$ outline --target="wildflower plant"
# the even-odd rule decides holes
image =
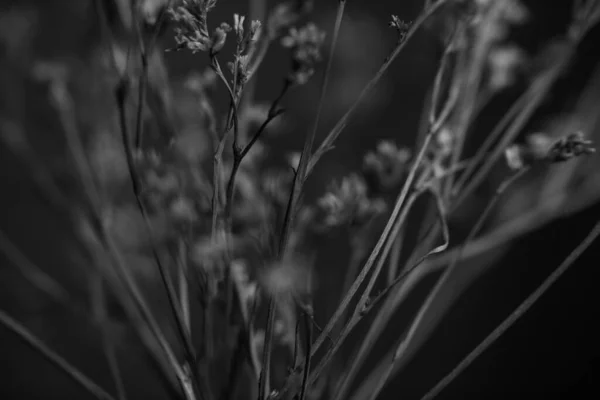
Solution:
[[[568,62],[591,29],[600,22],[600,3],[594,0],[578,1],[561,52],[551,64],[524,79],[526,87],[474,153],[468,155],[466,143],[475,135],[476,123],[486,104],[516,82],[531,61],[516,44],[508,43],[511,26],[526,23],[528,11],[518,0],[427,0],[421,13],[410,23],[393,14],[389,24],[397,33],[394,47],[354,103],[317,145],[317,137],[333,62],[321,51],[327,39],[334,54],[348,0],[339,0],[333,29],[323,29],[310,21],[313,1],[300,0],[280,2],[267,14],[250,17],[235,13],[227,22],[212,21],[219,0],[170,0],[156,19],[150,39],[144,33],[144,3],[132,8],[133,25],[130,42],[138,48],[124,65],[102,1],[96,1],[110,71],[104,71],[112,85],[109,118],[99,116],[91,140],[82,140],[77,104],[70,89],[72,71],[61,65],[40,62],[31,74],[47,85],[48,95],[65,132],[67,149],[80,191],[74,196],[64,193],[39,163],[26,139],[9,121],[2,121],[4,143],[25,160],[51,203],[64,212],[78,235],[79,256],[88,264],[94,304],[115,393],[103,388],[59,356],[1,309],[0,322],[45,356],[91,394],[100,399],[127,399],[129,391],[120,371],[116,344],[111,338],[107,297],[116,301],[145,351],[149,354],[173,397],[190,400],[247,399],[375,399],[423,344],[439,319],[439,305],[462,261],[478,251],[472,242],[493,239],[494,232],[480,232],[504,194],[533,167],[574,163],[594,153],[594,143],[582,130],[527,136],[524,143],[516,144],[557,79],[568,70]],[[329,184],[313,201],[303,191],[318,161],[332,150],[364,100],[424,23],[435,17],[451,27],[429,93],[423,128],[413,148],[400,146],[395,138],[382,140],[364,154],[362,167]],[[290,154],[283,168],[266,163],[271,150],[265,132],[285,130],[283,100],[301,85],[322,78],[315,120],[307,133],[301,151]],[[314,315],[326,308],[314,301],[319,291],[314,238],[326,238],[341,227],[348,228],[351,252],[339,300],[323,324]],[[373,369],[359,377],[368,355],[411,290],[430,272],[443,271],[403,333]],[[150,70],[169,83],[164,61],[171,56],[156,40],[161,23],[172,23],[176,51],[187,51],[209,66],[160,91],[150,78]],[[465,241],[456,241],[449,220],[504,158],[509,167],[484,208],[472,222]],[[266,105],[253,100],[253,83],[271,45],[287,49],[288,62],[279,93]],[[372,317],[346,364],[336,363],[339,351],[367,315]],[[16,263],[45,276],[44,270],[34,265],[0,232],[1,247]],[[422,202],[426,210],[416,231],[424,233],[415,243],[404,235],[409,218]],[[139,261],[161,290],[161,297],[145,288],[132,260]],[[596,227],[577,252],[560,267],[561,274],[600,233]],[[64,290],[49,277],[54,289],[33,278],[32,283],[55,298]],[[213,95],[219,90],[228,96],[228,108],[222,114]],[[424,396],[431,399],[452,380],[451,375]],[[224,70],[221,59],[229,59]]]

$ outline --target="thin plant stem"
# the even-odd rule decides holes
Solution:
[[[415,334],[419,329],[424,319],[424,315],[428,312],[431,306],[438,295],[453,273],[460,258],[461,252],[460,250],[452,263],[445,271],[418,311],[417,315],[406,332],[405,336],[401,338],[393,354],[392,360],[385,372],[381,377],[372,393],[371,400],[375,400],[381,391],[394,370],[397,360],[402,358],[406,352]],[[501,184],[481,215],[479,217],[463,243],[468,243],[478,232],[483,225],[497,201],[507,188],[527,171],[529,168],[523,168],[507,179]]]
[[[340,386],[341,390],[336,392],[342,397],[349,388],[349,384],[361,365],[369,350],[374,343],[378,336],[379,332],[383,327],[387,319],[392,311],[383,307],[380,312],[353,360]],[[420,165],[426,149],[435,133],[439,131],[450,115],[452,110],[456,103],[458,91],[455,86],[450,89],[449,96],[437,119],[429,129],[424,139],[423,146],[415,162]],[[417,262],[411,259],[407,265],[413,265],[400,277],[398,277],[392,287],[405,278],[413,269],[417,267],[424,258],[431,254],[429,253]],[[415,169],[409,175],[405,184],[411,185],[414,178]],[[442,209],[439,198],[437,201],[438,209]],[[447,228],[445,224],[442,224],[445,233],[447,233]],[[417,186],[422,186],[423,182],[418,182]],[[368,311],[373,308],[369,306],[369,309],[363,311]],[[436,93],[435,88],[431,93]],[[442,73],[439,69],[438,75]],[[405,186],[407,191],[409,186]],[[416,164],[412,167],[416,168]]]
[[[397,271],[399,264],[403,245],[405,236],[405,229],[401,229],[399,233],[391,250],[390,258],[388,264],[388,274],[387,281],[388,285],[392,283],[394,279],[397,275]]]
[[[290,83],[287,79],[277,97],[272,103],[269,109],[267,117],[253,135],[247,144],[241,149],[234,145],[233,156],[233,164],[226,190],[225,211],[225,217],[228,221],[231,217],[231,214],[234,197],[235,181],[236,175],[245,157],[271,122],[280,115],[282,114],[283,110],[279,109],[279,105],[290,87]]]
[[[377,84],[382,77],[412,37],[425,22],[443,5],[448,2],[445,0],[439,0],[431,5],[423,11],[417,19],[411,26],[405,37],[394,49],[374,76],[363,89],[354,103],[344,115],[332,129],[324,140],[311,157],[307,170],[309,174],[325,152],[331,150],[332,146],[348,123],[350,119],[358,109],[362,102]]]
[[[520,113],[529,100],[529,92],[525,92],[515,101],[501,119],[494,127],[474,156],[466,169],[457,180],[452,191],[453,196],[456,196],[464,186],[468,179],[473,173],[477,167],[489,154],[489,150],[498,139],[501,134],[513,118]]]
[[[315,343],[314,348],[318,349],[324,340],[324,335],[328,335],[335,325],[356,292],[358,288],[367,275],[385,243],[400,212],[416,177],[417,172],[433,137],[441,128],[449,116],[457,98],[457,92],[454,87],[450,92],[449,96],[437,120],[430,128],[424,139],[419,152],[413,163],[399,195],[394,208],[387,224],[364,267],[346,296]]]
[[[306,137],[305,140],[298,167],[296,171],[282,228],[278,252],[278,257],[283,257],[288,243],[289,236],[293,227],[297,204],[299,200],[309,169],[309,163],[311,158],[312,148],[318,126],[318,119],[314,124],[313,128]],[[265,399],[268,396],[269,390],[267,383],[269,379],[271,358],[275,308],[275,301],[271,296],[268,301],[268,315],[262,361],[262,367],[259,382],[259,400]],[[336,15],[336,20],[331,45],[331,53],[326,65],[317,113],[317,120],[324,104],[325,91],[328,83],[331,66],[337,45],[341,23],[345,11],[346,0],[339,0]]]
[[[396,284],[430,256],[445,250],[449,243],[449,234],[446,221],[446,217],[441,198],[439,194],[431,188],[426,189],[433,195],[436,201],[436,208],[440,219],[444,227],[444,236],[445,240],[443,244],[429,251],[426,255],[422,257],[410,268],[395,280],[390,286],[386,287],[383,292],[387,292],[390,287]],[[341,381],[336,389],[336,400],[344,399],[350,387],[351,381],[354,371],[361,364],[356,360],[360,360],[362,356],[361,352],[362,347],[354,356],[350,364],[350,370]],[[348,333],[366,314],[372,310],[374,305],[381,298],[382,293],[373,298],[369,297],[369,302],[363,302],[360,309],[355,315],[352,322],[353,324],[348,329]],[[384,261],[393,243],[389,242],[387,247],[382,255],[381,263]],[[396,229],[400,230],[400,224]],[[418,195],[423,192],[417,192]],[[396,235],[399,233],[396,230]]]
[[[178,252],[177,256],[179,285],[179,296],[182,314],[183,322],[187,331],[187,333],[191,338],[191,316],[190,307],[189,286],[189,282],[188,278],[189,270],[186,251],[186,245],[185,241],[181,239],[178,244],[177,252]]]
[[[408,198],[402,213],[395,224],[391,233],[381,252],[377,263],[369,281],[359,300],[350,320],[344,327],[333,345],[321,360],[315,370],[312,376],[311,382],[315,381],[335,354],[339,349],[351,331],[362,317],[362,311],[369,300],[371,291],[384,265],[390,250],[415,201],[420,193],[415,193]]]
[[[142,148],[143,136],[143,120],[142,122],[145,107],[146,95],[148,80],[147,74],[148,68],[148,56],[145,42],[141,30],[139,16],[138,7],[135,7],[136,2],[132,0],[131,5],[132,22],[135,26],[135,31],[138,44],[138,48],[140,53],[141,69],[138,79],[138,95],[136,109],[134,139],[134,148],[137,150]]]
[[[312,349],[313,331],[313,306],[312,301],[303,311],[305,330],[306,328],[306,336],[305,363],[302,380],[299,400],[305,400],[306,393],[309,385],[310,365],[312,357],[311,356]],[[312,276],[312,269],[308,274],[307,278],[309,287],[311,286]]]
[[[600,222],[598,222],[586,237],[567,257],[544,281],[536,290],[532,293],[497,327],[478,345],[448,374],[423,396],[421,400],[431,400],[437,396],[484,352],[491,346],[527,312],[532,308],[535,304],[568,270],[577,260],[593,243],[600,235]]]
[[[34,335],[26,328],[2,310],[0,310],[0,323],[15,334],[29,346],[33,349],[38,352],[80,386],[96,398],[100,400],[116,400],[115,398],[75,367],[48,347],[38,338]]]
[[[529,90],[530,96],[526,96],[528,100],[524,105],[504,136],[508,139],[497,146],[495,151],[491,154],[487,153],[485,158],[486,162],[481,168],[477,170],[471,181],[463,188],[458,196],[450,202],[448,213],[452,213],[467,198],[488,173],[491,165],[497,160],[506,146],[520,131],[538,105],[544,97],[544,95],[536,96],[541,91],[545,94],[558,76],[558,70],[554,68],[545,75],[534,82]],[[369,345],[382,331],[393,314],[394,310],[399,306],[401,297],[396,294],[388,298],[386,303],[379,312],[367,335],[367,339],[363,343],[361,351],[362,356],[361,361],[368,354]],[[428,234],[427,239],[422,242],[415,251],[408,264],[413,266],[417,251],[429,245],[440,235],[441,224],[435,224],[432,231]],[[353,367],[354,374],[358,367]]]
[[[122,255],[118,247],[104,227],[101,226],[100,231],[101,239],[108,251],[111,257],[117,273],[119,277],[123,282],[132,299],[133,299],[142,317],[148,326],[151,332],[158,342],[160,347],[176,375],[181,385],[187,400],[195,400],[196,398],[193,387],[194,383],[191,381],[196,379],[194,374],[188,374],[180,365],[168,341],[162,332],[158,323],[152,313],[149,307],[123,259]]]

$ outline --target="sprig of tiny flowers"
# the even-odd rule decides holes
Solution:
[[[182,0],[182,5],[168,10],[171,17],[179,25],[175,27],[175,40],[177,44],[175,50],[180,50],[186,48],[194,53],[202,51],[208,51],[212,54],[218,53],[224,45],[227,33],[232,30],[228,24],[223,23],[213,31],[212,36],[209,32],[207,20],[208,13],[216,6],[217,0]]]
[[[591,154],[595,152],[594,148],[591,141],[586,139],[582,132],[578,131],[564,136],[554,141],[547,135],[543,133],[537,133],[529,135],[525,144],[515,144],[507,148],[505,152],[505,156],[508,166],[515,171],[541,162],[552,163],[558,163],[567,161],[578,156]]]
[[[314,67],[321,59],[321,50],[326,34],[322,31],[313,23],[310,23],[299,29],[292,27],[289,31],[288,35],[282,38],[281,45],[292,50],[292,70],[288,78],[291,83],[299,85],[305,84],[314,73]]]

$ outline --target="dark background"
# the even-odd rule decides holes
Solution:
[[[600,330],[597,326],[599,297],[597,256],[591,248],[533,309],[440,395],[440,399],[551,398],[600,398],[597,381],[600,371]],[[597,204],[566,218],[557,220],[515,242],[500,258],[459,297],[426,345],[410,365],[388,385],[383,398],[417,399],[446,373],[532,291],[555,268],[598,220],[600,208]],[[37,59],[84,59],[101,36],[88,0],[3,1],[0,16],[15,6],[31,11],[36,17],[29,50],[0,65],[0,114],[21,121],[33,144],[54,168],[61,170],[62,133],[53,111],[47,104],[45,89],[28,79],[25,65]],[[335,149],[324,158],[308,187],[309,198],[322,191],[327,182],[359,167],[365,151],[382,138],[393,138],[410,146],[417,128],[427,86],[434,74],[440,49],[433,30],[419,34],[391,69],[378,90],[345,131]],[[64,282],[78,296],[85,298],[85,276],[68,257],[69,235],[64,218],[48,209],[22,165],[6,148],[0,147],[0,226],[30,257]],[[0,255],[0,307],[24,323],[61,354],[105,386],[111,386],[95,331],[27,285],[4,257]],[[391,13],[411,20],[419,10],[420,1],[349,1],[341,46],[346,56],[337,56],[331,92],[348,91],[342,95],[331,94],[320,134],[324,134],[349,105],[343,101],[356,96],[356,90],[342,77],[350,75],[359,90],[376,69],[394,40],[386,25]],[[0,398],[84,398],[84,394],[4,328],[0,328]],[[534,54],[546,40],[564,31],[570,2],[526,1],[535,17],[529,25],[515,32],[515,39]],[[597,48],[592,36],[580,49],[578,58],[565,78],[559,82],[537,119],[543,119],[570,107],[597,64]],[[273,145],[286,150],[299,149],[313,113],[318,79],[289,96],[289,131],[271,139]],[[144,368],[146,362],[140,350],[132,345],[123,361],[127,385],[147,399],[162,397],[160,383],[148,378]],[[347,251],[340,238],[338,246],[319,246],[320,291],[335,294],[341,274],[331,264]],[[269,100],[279,88],[284,54],[276,49],[270,53],[258,78],[257,99]],[[167,56],[171,75],[176,77],[205,64],[192,56],[175,54]],[[315,13],[316,23],[330,31],[336,1],[319,1]],[[234,12],[246,13],[246,2],[221,0],[213,20],[226,20]],[[416,310],[428,287],[422,284],[398,317],[398,328]],[[495,118],[505,105],[501,100],[485,110],[482,124]],[[382,341],[389,344],[398,334],[392,327]],[[317,307],[317,316],[324,322],[329,309]],[[493,188],[493,180],[484,184],[483,193]],[[469,223],[455,223],[459,230]]]

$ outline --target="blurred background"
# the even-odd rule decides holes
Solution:
[[[447,294],[447,305],[434,332],[411,362],[389,383],[382,398],[417,399],[509,314],[576,246],[600,217],[600,170],[596,155],[587,160],[554,170],[531,174],[502,199],[485,233],[499,227],[518,231],[519,226],[502,225],[518,214],[531,215],[520,235],[500,234],[496,244],[465,262],[454,292]],[[90,136],[111,103],[110,91],[93,79],[103,38],[92,0],[4,0],[0,6],[0,127],[3,135],[26,135],[45,167],[57,176],[64,191],[76,191],[65,155],[64,131],[48,99],[47,87],[35,79],[32,72],[40,62],[62,63],[73,75],[73,97]],[[530,312],[440,395],[440,399],[552,398],[600,398],[596,379],[600,371],[598,257],[593,249],[587,252]],[[404,146],[412,146],[420,126],[424,104],[442,52],[441,28],[433,22],[413,39],[346,128],[333,150],[324,156],[307,185],[307,202],[321,195],[330,182],[360,168],[366,150],[375,148],[381,139],[391,139]],[[29,258],[68,288],[74,302],[88,303],[86,272],[72,252],[74,235],[66,218],[47,206],[24,161],[1,142],[0,147],[0,229]],[[423,1],[348,1],[318,140],[323,137],[355,99],[394,45],[395,36],[388,26],[391,13],[412,21],[421,9]],[[105,386],[111,387],[96,329],[32,287],[5,253],[0,252],[0,308],[31,329],[52,348]],[[554,85],[550,95],[528,125],[527,132],[584,130],[587,136],[600,142],[600,74],[596,28],[581,45],[567,73]],[[0,399],[83,398],[87,395],[11,333],[0,326]],[[265,138],[271,163],[284,164],[286,155],[301,149],[304,137],[313,120],[320,86],[320,73],[306,85],[293,90],[285,99],[286,114],[277,128]],[[544,50],[548,41],[566,32],[572,1],[523,0],[532,18],[512,32],[510,38],[532,57]],[[315,244],[318,286],[315,307],[317,321],[324,325],[335,306],[339,290],[349,248],[343,231]],[[156,380],[143,352],[125,332],[120,352],[127,385],[143,399],[165,398],[161,382]],[[359,380],[390,347],[419,306],[437,276],[434,272],[416,288],[377,344]],[[284,49],[277,45],[271,48],[256,79],[256,102],[268,104],[280,90],[288,63]],[[463,237],[506,172],[498,167],[450,221],[452,232]],[[519,82],[493,100],[482,111],[467,151],[473,152],[523,88],[523,82]],[[163,65],[170,80],[180,85],[190,73],[203,71],[207,66],[207,56],[185,52],[166,52]],[[233,13],[248,14],[248,0],[221,0],[211,16],[212,21],[231,21]],[[331,32],[337,1],[318,0],[310,18],[322,29]],[[172,27],[166,26],[157,44],[166,49],[174,46]],[[113,24],[123,23],[117,3],[113,3]],[[228,100],[223,90],[214,98],[225,111]],[[349,349],[368,325],[366,320],[347,345]],[[536,213],[553,201],[547,212]]]

